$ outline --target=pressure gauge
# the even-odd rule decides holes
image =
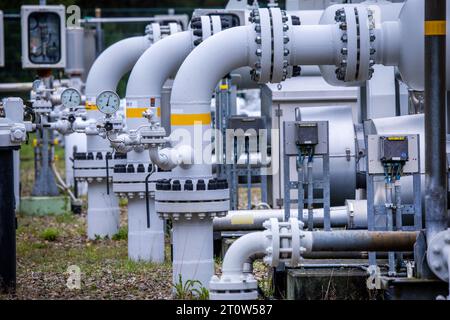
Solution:
[[[115,92],[107,90],[108,91],[104,91],[97,96],[96,103],[98,110],[105,114],[109,115],[113,114],[119,110],[120,102],[120,98]]]
[[[77,108],[81,103],[81,96],[78,90],[77,90],[73,88],[67,88],[62,92],[61,97],[61,102],[64,107],[69,108]]]

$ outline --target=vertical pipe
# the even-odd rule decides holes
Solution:
[[[96,23],[96,50],[97,58],[103,51],[103,33],[102,26],[101,22],[97,22],[99,23]],[[95,14],[96,18],[101,18],[101,8],[95,8]]]
[[[156,263],[164,263],[164,229],[163,227],[164,221],[158,217],[155,211],[155,202],[154,198],[149,197],[150,223],[150,228],[147,224],[146,199],[134,198],[128,200],[128,256],[130,260],[137,261],[150,261]]]
[[[201,220],[194,215],[190,220],[182,218],[178,220],[173,220],[172,240],[173,242],[173,283],[179,283],[179,275],[182,275],[182,280],[183,284],[188,280],[199,280],[204,287],[208,287],[209,282],[214,273],[213,246],[213,223],[212,219],[208,218]]]
[[[446,0],[426,0],[425,5],[425,107],[425,149],[426,153],[425,166],[426,183],[425,206],[425,217],[427,241],[431,239],[433,235],[447,228],[448,224],[447,203],[447,182],[446,147],[446,33]]]
[[[0,202],[0,292],[9,292],[15,290],[16,282],[16,237],[14,192],[13,159],[13,148],[7,147],[5,148],[0,148],[0,193],[1,197]]]
[[[118,206],[118,198],[113,193],[107,194],[106,191],[106,182],[93,181],[89,185],[88,208],[87,222],[88,236],[89,239],[95,239],[98,237],[104,237],[108,236],[110,238],[115,234],[116,234],[119,227],[119,222],[120,214]]]
[[[314,227],[313,216],[313,167],[313,163],[312,158],[308,158],[307,167],[307,181],[308,185],[307,189],[308,197],[307,205],[308,209],[308,230],[312,231]]]

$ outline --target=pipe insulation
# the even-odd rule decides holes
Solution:
[[[86,83],[86,96],[87,118],[96,120],[100,119],[102,115],[95,106],[95,101],[98,94],[105,90],[116,90],[118,83],[125,73],[131,70],[131,69],[139,58],[151,44],[147,36],[140,36],[122,40],[114,44],[105,50],[95,61],[90,70]],[[113,193],[106,195],[107,183],[103,178],[103,182],[94,182],[88,188],[88,235],[89,239],[96,235],[105,236],[111,236],[118,231],[119,210],[117,197]],[[110,151],[109,142],[97,135],[87,135],[87,152],[100,152]]]

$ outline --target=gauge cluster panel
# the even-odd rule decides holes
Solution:
[[[32,69],[39,69],[46,68],[51,69],[64,68],[66,63],[66,42],[65,19],[65,7],[61,5],[55,6],[21,6],[22,51],[22,64],[23,68]]]

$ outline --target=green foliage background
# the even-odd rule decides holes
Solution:
[[[122,17],[131,16],[152,16],[156,14],[166,14],[169,8],[175,9],[175,14],[191,14],[193,9],[203,7],[223,8],[228,0],[126,0],[47,0],[47,4],[51,5],[60,4],[67,6],[72,5],[80,5],[82,17],[91,17],[95,15],[95,8],[102,8],[102,17],[113,17],[118,16]],[[37,76],[33,70],[23,70],[21,66],[21,41],[20,18],[16,16],[5,18],[4,22],[5,44],[5,67],[0,68],[0,83],[9,82],[30,82]],[[143,34],[146,23],[120,24],[103,24],[104,38],[104,48],[121,39],[132,36]],[[21,5],[30,4],[38,4],[39,0],[0,0],[0,9],[4,14],[11,15],[19,15]],[[119,84],[118,93],[123,97],[125,89],[127,74]],[[62,76],[61,73],[54,72],[55,77]],[[27,94],[22,94],[22,99],[27,99]],[[17,96],[17,93],[11,93],[11,95]]]

